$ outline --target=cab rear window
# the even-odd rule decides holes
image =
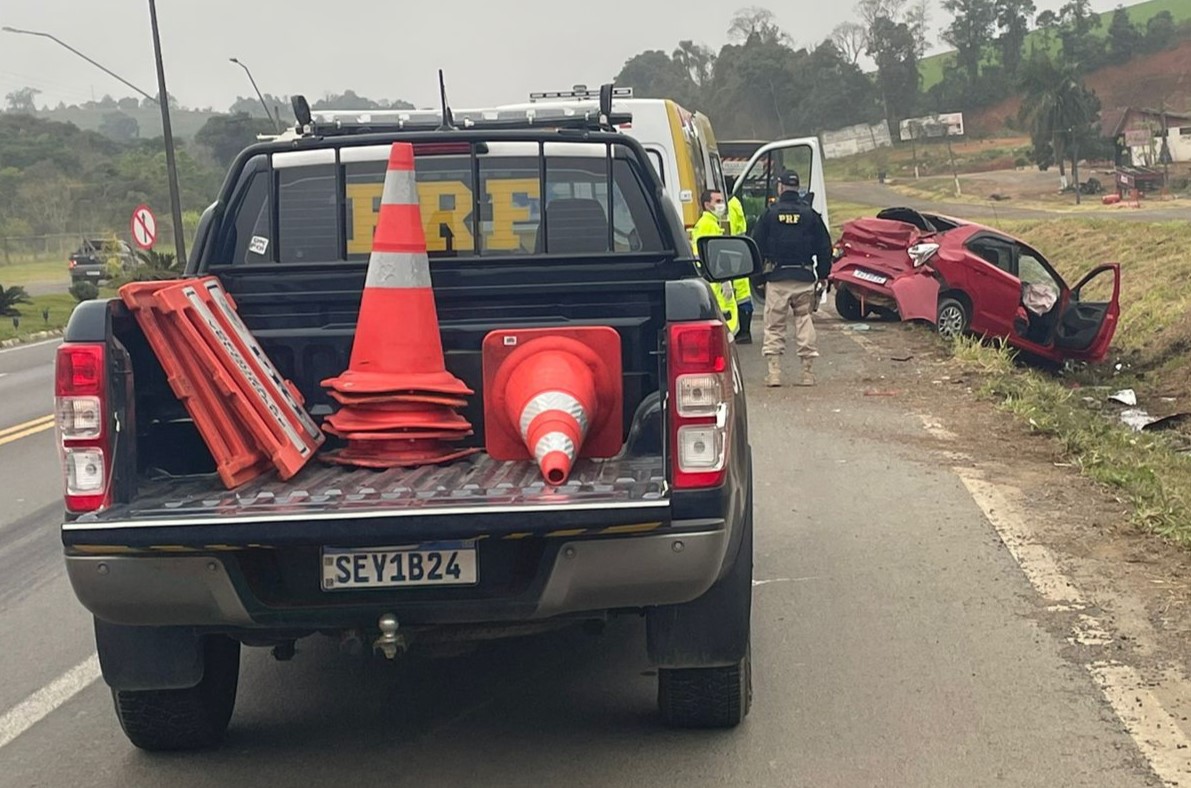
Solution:
[[[664,246],[637,160],[618,144],[503,142],[485,145],[473,154],[466,143],[416,157],[415,163],[422,222],[430,258],[496,257],[550,255],[611,255],[662,251]],[[360,148],[273,154],[270,164],[243,181],[232,201],[221,233],[226,237],[211,265],[287,264],[367,261],[382,196],[389,145]]]

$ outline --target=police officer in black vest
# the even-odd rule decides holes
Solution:
[[[814,385],[812,362],[819,356],[812,317],[817,282],[826,280],[832,265],[830,234],[821,216],[801,193],[799,175],[792,171],[784,171],[779,178],[779,197],[758,221],[753,236],[765,261],[764,276],[766,283],[764,314],[765,331],[762,352],[768,363],[767,386],[781,386],[781,357],[784,353],[789,315],[794,316],[794,337],[802,364],[801,385]]]

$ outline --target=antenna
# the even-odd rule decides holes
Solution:
[[[456,129],[451,111],[448,103],[446,94],[444,72],[440,68],[438,72],[440,87],[440,93],[442,112],[442,125],[438,128],[439,131]]]

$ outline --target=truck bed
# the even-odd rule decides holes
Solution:
[[[233,490],[224,489],[215,474],[143,481],[134,502],[78,519],[74,525],[84,529],[88,523],[126,522],[137,526],[196,524],[200,521],[226,523],[279,522],[321,519],[394,517],[439,514],[445,509],[464,515],[467,509],[502,510],[564,509],[666,506],[668,494],[662,456],[579,461],[564,487],[546,488],[535,462],[497,462],[484,453],[448,466],[378,471],[331,466],[314,461],[287,482],[270,473]]]

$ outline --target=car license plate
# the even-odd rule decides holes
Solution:
[[[442,542],[399,547],[356,549],[324,547],[322,551],[322,587],[324,591],[379,588],[474,585],[478,582],[476,551],[475,542]]]
[[[888,281],[888,277],[861,270],[853,270],[853,276],[858,279],[878,284],[884,284]]]

